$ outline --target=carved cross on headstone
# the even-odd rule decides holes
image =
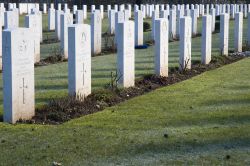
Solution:
[[[26,79],[22,78],[22,86],[18,88],[22,89],[23,93],[22,96],[23,94],[23,104],[25,104],[25,89],[28,89],[28,87],[29,86],[25,85],[25,80]]]
[[[81,75],[82,73],[82,84],[84,87],[85,83],[85,74],[86,72],[84,62],[82,65]]]

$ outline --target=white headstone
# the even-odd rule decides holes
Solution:
[[[216,10],[213,8],[212,7],[211,12],[212,19],[211,26],[212,32],[216,31],[215,30],[216,16],[216,12],[215,14]]]
[[[4,14],[4,21],[5,19],[4,24],[5,22],[4,26],[4,29],[13,28],[17,28],[19,25],[19,20],[15,11],[6,11]]]
[[[83,5],[84,18],[85,19],[87,19],[87,5]]]
[[[101,18],[103,19],[104,17],[104,6],[102,5],[100,5]]]
[[[61,31],[60,33],[61,27],[61,21],[60,23],[61,18],[61,14],[65,13],[64,12],[60,10],[57,10],[55,14],[55,30],[57,37],[58,40],[62,39],[61,38]]]
[[[220,47],[222,55],[226,55],[227,57],[228,53],[228,47],[229,31],[229,15],[227,14],[222,14],[220,17],[220,45],[221,43]]]
[[[135,12],[135,46],[138,46],[143,45],[143,15],[142,11],[138,10],[139,11]]]
[[[91,94],[91,39],[90,26],[86,24],[75,24],[77,25],[73,25],[69,26],[68,31],[68,37],[69,35],[68,44],[69,51],[68,64],[68,84],[69,94],[77,97],[77,99],[84,100],[84,98],[90,94]]]
[[[117,26],[118,28],[118,24],[124,22],[125,21],[124,18],[124,12],[122,11],[118,11],[120,12],[116,12],[115,15],[115,35],[116,33],[115,37],[115,41],[117,44],[116,40],[117,42],[118,31]]]
[[[231,4],[231,18],[234,19],[235,17],[235,5],[233,4]]]
[[[70,13],[63,13],[65,14],[61,14],[60,24],[61,23],[60,29],[61,27],[60,31],[61,35],[60,33],[61,40],[60,45],[61,43],[61,50],[63,51],[64,57],[66,60],[68,57],[68,26],[72,24],[73,24],[73,15]]]
[[[169,25],[169,34],[170,38],[175,39],[176,37],[176,10],[170,10]]]
[[[43,5],[43,14],[46,14],[47,12],[47,4],[45,2]]]
[[[124,12],[124,17],[125,21],[129,20],[130,18],[130,14],[129,10],[123,10]]]
[[[83,24],[84,17],[84,13],[83,10],[77,10],[76,13],[76,24]]]
[[[211,49],[212,35],[211,30],[212,16],[210,15],[206,15],[202,17],[202,48],[201,52],[202,54],[202,58],[201,62],[204,64],[209,64],[211,60]]]
[[[162,18],[155,21],[155,60],[155,74],[160,76],[167,77],[168,75],[168,19],[164,18]]]
[[[48,30],[51,30],[49,31],[54,30],[55,30],[55,9],[50,8],[48,14]]]
[[[58,3],[57,10],[60,10],[61,12],[62,9],[61,5],[62,4]]]
[[[40,61],[40,25],[39,27],[40,23],[40,21],[39,17],[41,16],[35,15],[26,15],[25,18],[25,27],[30,29],[31,35],[32,33],[32,38],[31,40],[33,41],[34,47],[34,51],[33,49],[34,53],[33,53],[34,55],[34,61],[35,63]]]
[[[76,14],[77,9],[77,5],[73,5],[73,14]]]
[[[160,18],[168,18],[168,11],[167,10],[164,10],[160,11]]]
[[[43,38],[43,25],[42,12],[40,11],[36,8],[35,8],[31,10],[31,14],[34,15],[36,15],[38,20],[39,20],[38,25],[38,26],[40,30],[40,41],[42,44]]]
[[[187,69],[191,69],[191,44],[192,28],[191,21],[192,23],[191,17],[184,17],[180,18],[180,53],[179,62],[180,66],[179,69],[182,70]]]
[[[95,10],[95,5],[91,5],[91,12],[92,14]]]
[[[109,34],[115,34],[115,10],[109,10],[108,13],[109,27]]]
[[[117,41],[118,45],[117,65],[117,69],[118,79],[119,77],[118,83],[122,85],[125,88],[134,86],[135,74],[135,68],[134,39],[134,22],[132,21],[126,21],[122,23],[119,23],[117,28],[118,30],[118,37]]]
[[[31,119],[35,114],[35,102],[34,95],[35,97],[34,82],[34,56],[33,49],[34,51],[34,46],[32,38],[32,34],[29,29],[25,28],[15,28],[3,31],[3,40],[5,41],[3,44],[3,95],[4,117],[4,122],[12,123],[16,123],[19,119],[26,120]]]
[[[235,22],[234,26],[235,24],[234,31],[234,47],[236,52],[242,52],[242,45],[243,29],[243,13],[241,12],[237,13],[235,15]]]
[[[193,9],[195,10],[191,10],[192,24],[192,35],[196,35],[197,33],[197,9]]]
[[[95,10],[91,15],[91,48],[92,54],[96,55],[101,53],[102,39],[102,22],[100,10]]]
[[[154,12],[153,10],[152,23],[152,31],[151,35],[153,40],[154,40],[154,36],[155,32],[154,28],[155,26],[155,20],[159,18],[159,12],[160,11],[156,10]]]

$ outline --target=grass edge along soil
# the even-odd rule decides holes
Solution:
[[[68,96],[58,99],[52,99],[45,105],[40,108],[36,108],[35,115],[31,120],[23,121],[20,120],[18,123],[43,124],[47,124],[56,125],[61,124],[70,120],[83,116],[104,110],[105,108],[110,107],[137,96],[139,96],[152,91],[158,88],[170,85],[189,79],[202,73],[206,71],[212,70],[231,63],[235,62],[245,57],[233,54],[233,56],[213,56],[210,64],[206,65],[201,64],[199,61],[192,63],[192,69],[188,70],[187,69],[182,72],[179,71],[178,68],[170,68],[168,77],[161,77],[154,75],[147,75],[142,78],[135,81],[135,86],[130,88],[121,89],[116,86],[109,86],[105,89],[96,91],[84,99],[84,101],[77,100],[74,96]]]

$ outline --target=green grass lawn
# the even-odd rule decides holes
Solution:
[[[248,58],[212,71],[206,72],[194,78],[166,87],[161,88],[145,95],[137,97],[105,110],[101,112],[76,119],[59,126],[18,124],[14,125],[0,123],[0,157],[1,165],[51,165],[54,160],[65,165],[210,165],[250,165],[250,114],[249,110],[250,106],[250,79],[249,75],[250,65],[250,58]]]

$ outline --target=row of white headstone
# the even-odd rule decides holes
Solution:
[[[37,59],[36,54],[36,45],[41,37],[40,12],[33,9],[33,14],[25,16],[25,23],[27,28],[9,27],[3,31],[3,42],[2,46],[3,50],[3,71],[4,111],[4,121],[14,123],[20,119],[30,119],[34,114],[34,109],[35,105],[34,98],[35,94],[34,87],[34,63]],[[93,46],[93,42],[98,41],[97,37],[101,33],[93,35],[97,30],[92,28],[101,28],[101,24],[97,22],[101,20],[100,11],[96,10],[92,14],[92,26],[84,24],[79,24],[71,25],[74,23],[66,21],[72,20],[72,14],[67,11],[60,15],[61,25],[67,24],[69,26],[62,26],[61,31],[62,38],[67,36],[67,40],[63,39],[63,47],[67,47],[67,51],[69,76],[69,94],[75,95],[80,99],[82,99],[91,93],[91,50]],[[118,23],[116,28],[117,34],[116,40],[118,49],[117,56],[117,68],[119,83],[124,87],[129,87],[134,86],[135,74],[135,29],[136,27],[134,22],[127,19]],[[168,77],[168,57],[169,21],[165,18],[161,18],[154,21],[155,27],[155,74]],[[180,18],[180,54],[179,58],[180,70],[191,68],[191,47],[192,25],[192,20],[190,16],[185,16]],[[205,15],[202,19],[202,63],[207,64],[211,61],[211,23],[212,19],[210,15]],[[221,15],[220,30],[221,50],[224,55],[228,55],[229,19],[229,15],[225,13]],[[241,51],[242,47],[243,13],[236,13],[235,18],[235,51]],[[9,12],[13,14],[13,19],[17,17],[16,10],[5,12],[7,16]],[[10,20],[6,19],[7,23]],[[247,21],[250,25],[250,20]]]
[[[185,4],[187,5],[182,4],[178,4],[176,5],[172,5],[171,8],[173,9],[175,8],[184,12],[184,10],[191,9],[199,9],[198,12],[201,15],[207,14],[212,8],[216,8],[216,15],[221,15],[219,14],[226,13],[231,14],[234,19],[234,13],[239,12],[243,12],[245,17],[246,17],[247,13],[249,12],[250,4],[197,4]],[[153,11],[161,11],[166,10],[169,14],[170,9],[170,5],[168,4],[141,4],[140,6],[136,5],[134,5],[134,11],[140,10],[143,12],[143,16],[146,17],[152,17],[153,13]],[[26,13],[29,14],[31,13],[31,9],[35,8],[39,9],[39,3],[19,3],[19,10],[20,14]],[[126,10],[126,5],[122,4],[120,5],[114,5],[114,10],[117,11],[129,10],[131,12],[132,8],[132,4],[127,4],[127,8]],[[17,7],[16,3],[8,3],[8,10],[11,10]],[[43,13],[47,13],[47,4],[43,2]],[[100,5],[98,10],[100,10],[102,14],[105,10],[104,5]],[[73,12],[75,15],[78,8],[78,6],[77,5],[73,5]],[[57,6],[57,10],[62,10],[62,4],[58,3]],[[91,12],[92,12],[97,9],[95,5],[91,5]],[[108,13],[110,9],[111,11],[112,5],[107,5],[106,10]],[[81,10],[87,11],[87,5],[83,5]],[[64,9],[68,9],[68,4],[64,4]],[[54,8],[54,4],[50,4],[50,8]],[[3,8],[4,6],[3,2],[0,4]]]

